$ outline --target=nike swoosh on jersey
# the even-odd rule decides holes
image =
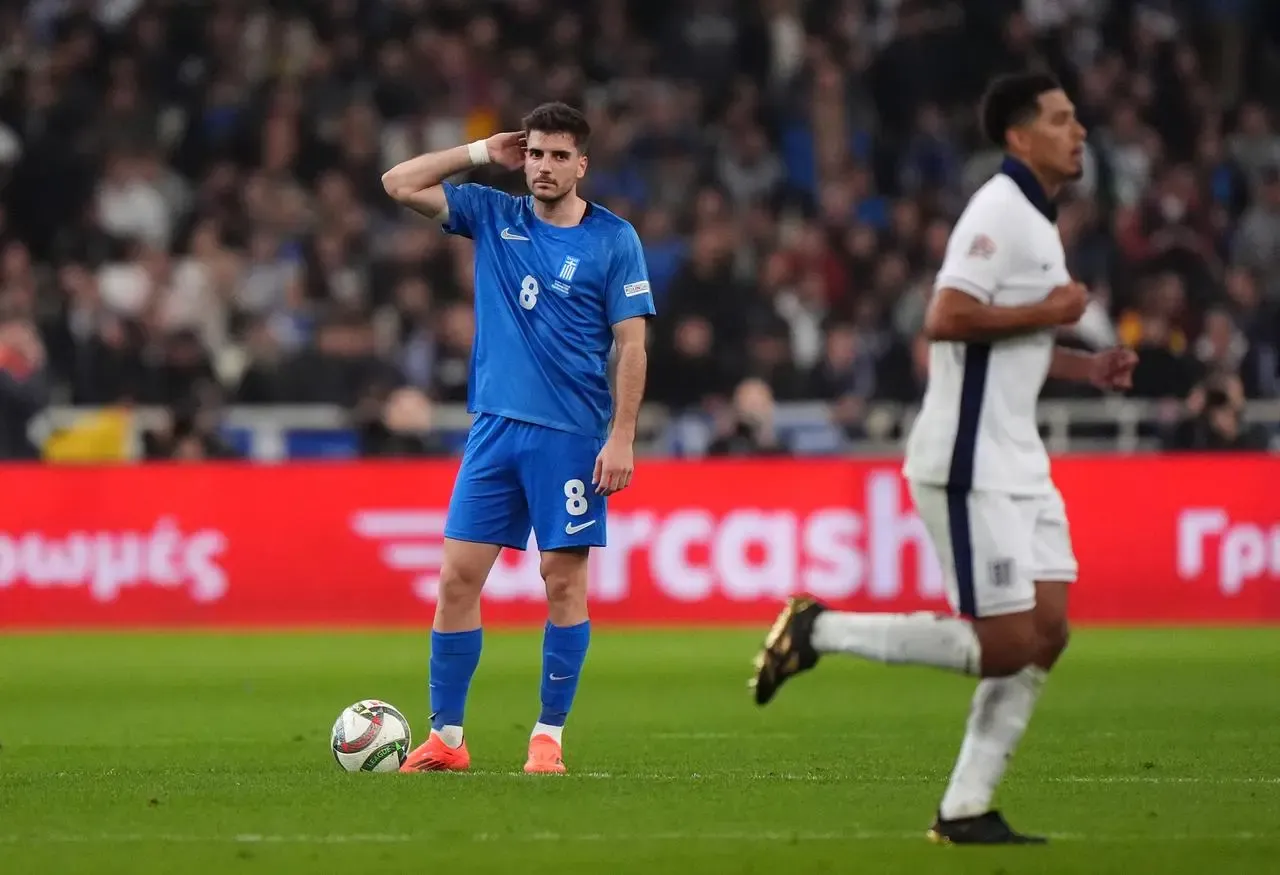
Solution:
[[[500,234],[503,240],[514,241],[522,241],[529,242],[531,238],[512,232],[508,226],[503,228]]]
[[[579,524],[567,523],[565,527],[565,532],[571,535],[575,534],[588,528],[596,523],[595,519],[587,522]]]
[[[554,673],[550,673],[548,678],[552,681],[561,681],[570,679],[574,676],[572,674],[568,675],[558,675]]]

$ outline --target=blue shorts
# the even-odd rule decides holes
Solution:
[[[606,545],[606,499],[595,492],[591,482],[596,458],[605,441],[496,415],[478,413],[470,429],[449,505],[444,535],[452,539],[526,549],[531,529],[541,550]]]

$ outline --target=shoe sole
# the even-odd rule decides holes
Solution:
[[[433,762],[417,766],[402,766],[398,771],[401,773],[409,774],[427,772],[454,772],[467,771],[469,768],[469,764],[460,766],[441,763],[439,762]]]
[[[931,828],[926,834],[927,840],[934,845],[951,847],[965,845],[993,847],[1012,846],[1037,846],[1046,845],[1048,841],[1039,841],[1032,839],[1026,839],[1019,841],[989,842],[967,842],[957,843],[947,836]]]
[[[794,599],[790,599],[785,607],[778,615],[766,636],[762,647],[754,661],[755,674],[747,685],[754,691],[758,690],[761,675],[770,658],[772,650],[789,629],[795,617],[798,602]],[[786,678],[782,678],[775,682],[767,698],[761,700],[757,694],[756,699],[758,705],[763,705],[771,701]]]

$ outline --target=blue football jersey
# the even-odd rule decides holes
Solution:
[[[443,230],[474,240],[476,330],[470,366],[468,408],[471,413],[489,413],[586,436],[605,437],[614,410],[606,374],[614,324],[629,318],[655,315],[642,245],[631,224],[593,203],[579,225],[556,227],[535,217],[532,196],[515,197],[480,184],[444,184],[449,216]]]

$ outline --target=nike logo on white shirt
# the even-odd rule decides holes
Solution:
[[[503,240],[514,241],[522,241],[529,242],[531,238],[512,232],[508,226],[503,228],[500,234]]]
[[[567,523],[565,527],[565,532],[570,535],[575,534],[595,524],[595,519],[587,522],[579,524]]]

